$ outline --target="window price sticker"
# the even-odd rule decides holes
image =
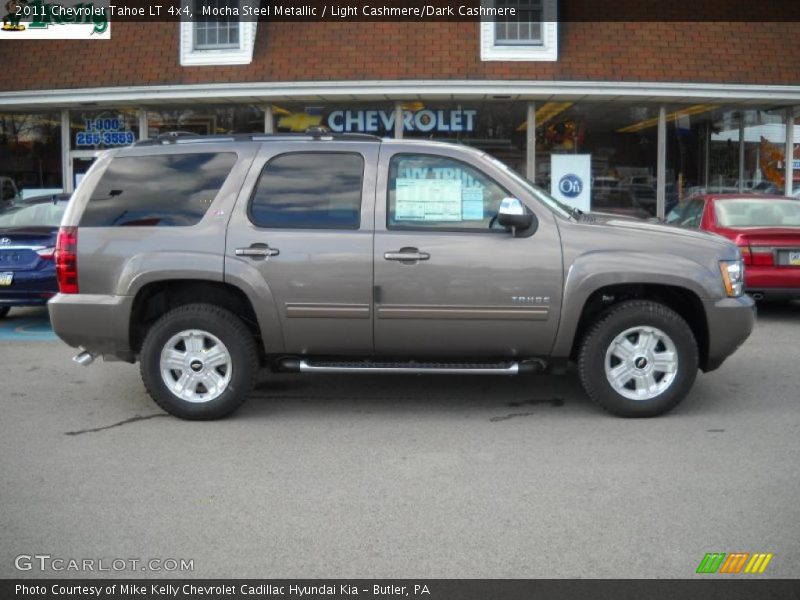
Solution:
[[[460,221],[462,217],[461,210],[461,181],[457,180],[423,179],[415,179],[397,178],[396,183],[396,219],[410,221]]]

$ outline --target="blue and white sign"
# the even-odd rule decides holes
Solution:
[[[583,190],[584,182],[580,177],[572,173],[565,175],[559,180],[558,187],[559,190],[563,195],[573,199],[579,197]]]
[[[590,199],[591,187],[591,154],[551,154],[551,194],[557,199],[564,203],[584,211],[589,211],[591,203]]]
[[[84,120],[84,131],[79,131],[76,135],[76,146],[119,146],[132,145],[137,141],[134,133],[126,128],[126,123],[124,118],[120,116],[119,117],[88,119]]]

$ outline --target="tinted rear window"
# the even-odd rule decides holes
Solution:
[[[325,153],[299,153],[285,154],[272,159],[263,169],[250,205],[250,218],[255,225],[266,228],[351,229],[358,229],[360,225],[361,192],[364,163],[362,156],[358,154],[329,152]]]
[[[120,157],[112,160],[94,191],[80,222],[81,226],[111,227],[116,226],[192,226],[200,221],[214,200],[236,161],[236,153],[194,153],[131,157]]]

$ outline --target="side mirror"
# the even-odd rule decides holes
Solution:
[[[525,207],[519,199],[509,197],[502,200],[498,213],[498,224],[511,230],[513,235],[516,236],[518,231],[524,231],[530,228],[534,221],[535,216],[529,211]]]

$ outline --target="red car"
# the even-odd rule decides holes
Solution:
[[[745,265],[745,290],[756,299],[789,299],[800,298],[800,199],[779,196],[761,195],[731,194],[696,196],[676,207],[667,218],[668,223],[687,227],[691,227],[718,234],[733,240],[741,250]]]

